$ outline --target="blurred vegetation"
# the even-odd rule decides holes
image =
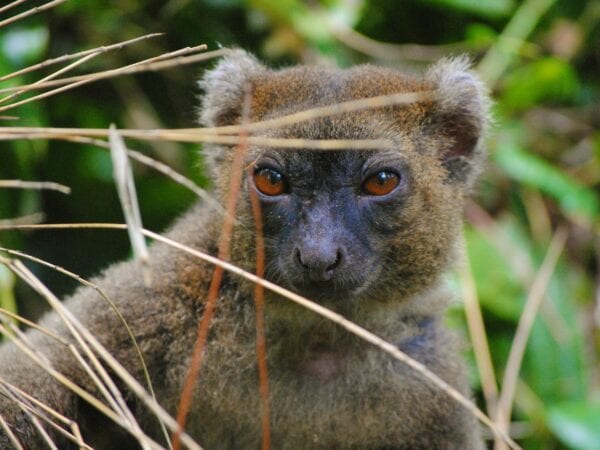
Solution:
[[[600,449],[600,237],[600,2],[591,0],[316,0],[303,2],[295,0],[123,0],[72,2],[0,29],[0,75],[49,58],[135,37],[151,32],[165,32],[165,36],[103,55],[87,64],[86,70],[104,70],[186,46],[201,44],[245,47],[274,65],[323,61],[343,65],[371,62],[414,71],[446,54],[471,53],[482,76],[489,82],[495,98],[495,126],[489,144],[489,166],[466,213],[467,252],[482,309],[497,379],[501,381],[517,323],[534,279],[556,228],[568,228],[568,242],[549,284],[529,340],[517,388],[513,418],[515,435],[526,449]],[[73,188],[70,197],[51,191],[0,189],[0,220],[44,212],[46,222],[122,222],[109,156],[104,149],[56,141],[19,141],[0,143],[0,179],[48,180],[63,183]],[[82,87],[74,91],[24,106],[14,112],[18,120],[4,120],[4,125],[107,128],[111,122],[122,128],[194,127],[198,93],[195,82],[202,68],[187,66],[164,72],[123,77]],[[126,234],[104,231],[1,232],[0,245],[28,252],[87,277],[129,252]],[[145,227],[161,230],[195,199],[192,193],[144,167],[135,167]],[[196,146],[130,142],[133,148],[152,154],[205,186]],[[33,318],[39,315],[42,307],[36,297],[0,265],[0,304]],[[46,284],[59,295],[70,292],[75,284],[52,270],[31,266]],[[32,74],[1,83],[2,87],[33,82],[40,75]],[[457,306],[450,319],[464,327],[463,311]],[[479,383],[473,364],[474,384]]]

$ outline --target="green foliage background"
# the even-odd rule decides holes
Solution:
[[[182,47],[206,43],[210,47],[237,46],[249,49],[274,66],[297,62],[326,60],[344,66],[367,61],[415,71],[443,54],[470,52],[495,95],[495,125],[489,146],[489,165],[473,202],[467,207],[466,245],[490,341],[497,378],[501,380],[517,322],[533,280],[556,228],[566,226],[570,235],[530,337],[515,400],[515,434],[526,449],[600,449],[600,369],[598,365],[600,342],[600,131],[600,2],[591,0],[313,0],[261,0],[69,1],[57,8],[0,29],[0,75],[49,58],[127,39],[151,32],[165,32],[164,37],[104,55],[85,66],[86,71],[112,68]],[[113,182],[109,153],[101,149],[57,141],[0,142],[0,179],[48,180],[66,184],[74,190],[68,198],[56,192],[0,189],[0,220],[43,211],[47,222],[123,222]],[[184,66],[165,72],[129,76],[94,84],[17,109],[17,121],[5,121],[4,125],[107,128],[111,122],[123,128],[194,127],[198,91],[194,83],[203,68]],[[0,232],[1,246],[24,250],[87,277],[130,252],[126,234],[104,231],[74,230],[68,231]],[[195,199],[187,190],[145,168],[136,166],[137,187],[146,228],[163,229]],[[131,145],[164,161],[205,186],[197,146],[135,143]],[[0,305],[34,318],[44,309],[39,299],[0,265]],[[348,29],[372,39],[400,45],[377,56],[354,49]],[[74,284],[52,270],[31,266],[46,284],[60,296],[73,290]],[[0,87],[33,82],[38,74],[3,82]],[[458,305],[450,317],[459,326],[464,326],[463,312]],[[479,383],[473,364],[473,383]]]

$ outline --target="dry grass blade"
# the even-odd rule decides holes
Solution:
[[[90,54],[83,57],[45,77],[34,83],[32,86],[51,80],[67,72],[92,59],[101,54],[101,52],[95,52],[97,53]],[[17,97],[26,92],[26,90],[20,90],[6,96],[0,100],[0,104],[5,103],[12,99]]]
[[[172,431],[179,429],[177,423],[144,389],[140,383],[128,373],[126,369],[114,358],[112,354],[91,335],[88,330],[74,318],[74,323],[79,329],[93,348],[103,359],[107,364],[126,384],[131,391],[136,394],[157,417]],[[180,436],[182,442],[189,448],[193,450],[203,450],[187,433],[182,433]],[[135,433],[132,434],[137,437]]]
[[[81,449],[94,450],[84,442],[76,422],[69,419],[59,413],[11,384],[0,378],[0,393],[4,393],[8,398],[17,403],[23,412],[31,417],[35,417],[41,419],[61,434],[76,444]],[[71,428],[71,432],[68,431],[55,421],[61,422],[65,426]]]
[[[45,219],[45,213],[34,213],[23,216],[7,219],[0,219],[0,226],[11,226],[16,225],[35,224],[43,222]]]
[[[154,169],[170,178],[177,183],[185,187],[195,194],[204,201],[212,205],[222,209],[221,205],[205,190],[199,187],[195,182],[179,173],[169,166],[140,152],[134,150],[128,149],[127,153],[129,157],[145,165]]]
[[[0,89],[0,93],[9,93],[22,90],[24,91],[37,90],[59,86],[58,88],[28,99],[28,101],[38,100],[75,87],[92,82],[116,77],[117,76],[133,74],[148,71],[158,71],[167,69],[172,67],[195,63],[220,56],[227,53],[225,49],[204,53],[199,55],[185,56],[178,56],[181,54],[205,50],[206,45],[200,45],[195,47],[189,47],[133,63],[119,68],[82,75],[35,83],[13,87],[9,87]],[[23,101],[6,106],[0,109],[0,111],[17,106],[27,102]]]
[[[7,261],[2,258],[1,261],[17,275],[35,289],[42,295],[46,289],[24,265],[19,261]],[[61,311],[57,311],[59,315],[68,328],[71,333],[88,354],[91,358],[95,358],[90,353],[88,348],[81,342],[81,338],[71,325],[68,320]],[[100,391],[104,394],[108,401],[112,406],[116,406],[116,404],[107,392],[104,386],[101,383],[97,385]],[[97,377],[92,373],[87,364],[81,357],[80,359],[83,363],[84,368],[87,370],[89,375],[96,381]],[[71,344],[67,342],[67,347],[78,357],[80,352]],[[45,296],[52,306],[57,299],[47,291],[49,295]],[[48,365],[43,355],[39,355],[40,359],[44,361],[46,365]],[[13,343],[18,341],[13,337]]]
[[[54,0],[45,4],[30,9],[22,13],[13,16],[4,20],[0,21],[0,28],[1,28],[9,24],[13,23],[30,16],[49,9],[67,1],[68,0]],[[13,2],[11,5],[7,5],[4,9],[9,7],[16,6],[17,2]]]
[[[74,88],[89,83],[118,76],[149,71],[158,71],[177,66],[195,63],[221,55],[223,51],[216,51],[205,54],[186,57],[178,57],[169,59],[165,61],[151,62],[143,61],[121,68],[78,77],[79,81],[73,82],[65,85],[65,79],[53,80],[25,86],[21,86],[16,90],[30,90],[48,86],[54,84],[63,86],[23,100],[0,107],[0,111],[8,110],[31,102],[40,100]],[[6,89],[0,89],[0,92],[14,91],[16,89],[8,88]],[[160,59],[160,56],[152,59]]]
[[[2,13],[12,8],[17,6],[22,3],[29,0],[16,0],[2,7],[0,7],[0,13]]]
[[[40,434],[44,440],[47,446],[52,450],[59,450],[58,448],[46,430],[41,424],[39,419],[30,410],[23,408],[21,410],[27,415],[34,426]]]
[[[1,379],[0,382],[3,386],[8,388],[12,391],[25,399],[37,408],[44,411],[50,415],[71,428],[73,437],[78,440],[83,445],[81,438],[81,434],[77,423],[61,414],[57,411],[49,407],[44,403],[31,396],[22,390]]]
[[[14,336],[20,339],[31,347],[29,339],[23,331],[11,321],[7,321],[5,317],[1,317],[0,320],[9,332],[11,332],[13,336]],[[41,353],[37,353],[41,355],[43,354]]]
[[[521,190],[521,194],[528,222],[531,228],[531,235],[534,236],[536,241],[539,242],[545,243],[550,241],[552,237],[552,221],[551,214],[546,204],[542,193],[534,189],[522,188]]]
[[[369,109],[379,108],[399,105],[410,104],[431,99],[436,91],[428,90],[429,91],[407,92],[378,96],[341,102],[326,106],[318,107],[279,117],[258,122],[251,123],[244,125],[233,125],[204,129],[205,132],[214,132],[220,134],[239,134],[243,129],[249,133],[277,128],[319,118],[332,116]]]
[[[56,340],[66,347],[70,344],[60,336],[49,330],[23,317],[4,308],[0,308],[0,316],[3,315],[15,321],[20,322],[29,327],[37,330]]]
[[[156,402],[156,398],[149,372],[139,344],[126,320],[114,302],[95,284],[84,279],[78,275],[61,267],[30,255],[21,252],[0,247],[0,251],[4,252],[10,255],[24,258],[53,269],[76,280],[80,283],[93,289],[104,299],[117,315],[125,328],[138,354],[150,395]],[[28,320],[0,308],[0,313],[4,313],[8,316],[53,337],[68,347],[68,343],[59,336]],[[164,423],[159,418],[165,437],[168,437]]]
[[[30,72],[42,69],[49,66],[70,60],[87,56],[93,54],[103,53],[114,50],[119,50],[127,46],[143,40],[149,39],[163,35],[163,33],[152,33],[132,39],[105,46],[98,47],[76,53],[63,55],[59,57],[46,60],[40,63],[30,66],[0,77],[0,81],[4,81]]]
[[[21,444],[16,437],[6,422],[1,413],[0,414],[0,426],[5,434],[6,434],[14,447],[15,450],[24,450],[23,446]]]
[[[135,67],[141,65],[146,65],[179,57],[193,53],[201,52],[207,49],[207,44],[202,44],[196,46],[183,48],[170,52],[165,53],[142,61],[134,63],[125,67]]]
[[[103,373],[103,368],[95,360],[94,365],[98,373],[94,371],[93,367],[89,365],[79,352],[73,347],[69,347],[81,367],[83,367],[111,408],[124,418],[129,424],[133,425],[135,422],[129,409],[122,404],[120,393],[115,395],[111,383],[107,378],[107,374]]]
[[[70,344],[69,349],[79,361],[81,365],[92,379],[109,404],[124,418],[130,427],[141,433],[134,417],[118,389],[108,374],[102,366],[80,333],[73,324],[73,317],[63,305],[18,259],[17,261],[7,263],[7,265],[13,272],[19,276],[47,300],[62,320],[73,337],[85,353],[94,367],[95,372],[83,358],[76,347]]]
[[[446,55],[459,53],[465,51],[465,46],[459,43],[443,45],[432,46],[413,44],[395,44],[378,41],[370,38],[348,27],[335,24],[338,26],[333,27],[333,33],[336,38],[345,45],[351,48],[374,58],[391,61],[406,61],[429,62],[436,61]]]
[[[149,266],[149,258],[148,251],[145,239],[141,231],[143,227],[132,171],[127,154],[127,150],[122,138],[116,129],[112,124],[109,131],[109,137],[110,151],[113,164],[113,168],[114,178],[123,212],[128,226],[128,231],[134,254],[138,262],[142,264],[145,284],[148,286],[151,280],[151,274]]]
[[[341,315],[280,286],[261,278],[234,265],[205,253],[196,250],[148,230],[143,230],[144,234],[150,238],[164,243],[212,264],[219,266],[228,271],[244,278],[251,282],[260,284],[271,291],[280,295],[332,321],[353,334],[377,347],[415,370],[436,387],[442,390],[476,417],[490,429],[494,435],[502,439],[513,449],[521,449],[515,442],[473,403],[422,364],[401,351],[397,346],[383,339],[351,321]],[[60,224],[26,225],[16,226],[9,229],[71,229],[75,228],[104,229],[126,230],[126,225],[122,224],[92,223],[79,223],[75,224]],[[0,230],[9,228],[0,226]]]
[[[312,150],[379,150],[388,148],[397,149],[397,145],[392,140],[382,139],[340,139],[322,140],[256,137],[251,136],[247,138],[249,144],[260,146]],[[194,130],[188,129],[176,130],[158,129],[150,130],[128,129],[121,129],[120,133],[123,137],[149,141],[155,141],[159,140],[177,142],[210,143],[229,145],[237,145],[241,139],[237,136],[223,136],[204,131],[208,129],[199,128]],[[33,140],[44,139],[70,140],[93,137],[100,138],[107,137],[108,133],[106,129],[76,129],[54,128],[2,127],[0,131],[0,140],[29,139]]]
[[[20,275],[37,290],[48,299],[57,310],[61,314],[69,321],[67,324],[77,329],[89,344],[126,383],[150,408],[155,414],[173,430],[177,427],[176,422],[157,404],[155,399],[148,395],[140,384],[136,382],[117,361],[112,356],[67,309],[65,309],[51,293],[36,279],[31,275],[23,274],[21,270]],[[162,448],[148,439],[141,431],[138,427],[130,428],[128,423],[121,420],[116,420],[121,416],[112,414],[107,414],[107,411],[113,412],[100,403],[84,391],[79,389],[75,392],[81,396],[102,412],[117,423],[125,428],[142,442],[150,443],[152,448]],[[202,450],[188,435],[181,435],[182,440],[190,449]],[[71,388],[69,380],[66,380],[68,388]],[[70,346],[72,350],[77,350]],[[86,363],[80,358],[81,362]],[[91,358],[95,358],[92,354]]]
[[[127,372],[101,344],[66,310],[63,310],[65,314],[69,315],[73,325],[78,328],[81,333],[98,354],[105,360],[110,367],[131,389],[138,397],[144,401],[151,411],[173,431],[177,428],[176,422],[160,406],[152,396],[147,394],[142,386],[132,377]],[[114,412],[85,391],[72,384],[72,382],[58,373],[57,380],[71,389],[91,404],[116,423],[127,429],[127,423],[123,422]],[[196,450],[203,450],[191,438],[190,436],[184,433],[181,436],[182,441],[188,448]],[[29,351],[27,354],[37,363],[46,369],[39,357],[32,356],[33,352]],[[22,275],[27,282],[32,282],[42,286],[37,280],[31,280],[26,275]],[[65,343],[68,348],[71,345],[58,336],[58,340]],[[10,261],[0,258],[0,262],[6,264]],[[136,438],[138,434],[134,431],[129,430]],[[48,331],[38,327],[43,333]],[[52,371],[51,375],[55,376],[57,374]],[[161,448],[153,445],[152,448]]]
[[[60,192],[64,194],[70,194],[71,192],[70,187],[57,183],[51,182],[25,181],[21,180],[0,180],[0,188],[6,188],[29,189],[39,189],[54,190]]]
[[[468,255],[465,250],[465,259],[459,272],[462,287],[465,312],[471,341],[486,403],[486,409],[489,415],[493,415],[496,411],[498,396],[498,388],[488,342],[485,326],[482,315],[470,261]],[[466,243],[463,236],[463,243],[460,247],[466,249]]]
[[[10,338],[15,345],[17,347],[36,364],[46,371],[60,383],[69,388],[75,391],[91,404],[97,404],[105,408],[109,415],[113,412],[109,409],[103,406],[103,404],[85,391],[80,389],[77,385],[49,366],[46,361],[29,348],[23,341],[17,338],[6,330],[7,329],[0,324],[0,333]],[[37,418],[33,416],[33,412],[39,413],[38,409],[32,409],[31,411],[25,408],[24,413],[29,416],[33,423],[37,424]],[[37,425],[35,427],[45,436],[45,440],[48,439],[45,430]]]
[[[510,418],[515,391],[522,361],[531,329],[538,311],[542,303],[547,288],[566,242],[568,231],[566,227],[561,227],[555,233],[547,253],[532,285],[517,327],[509,355],[503,380],[501,393],[498,404],[498,409],[496,417],[496,424],[502,431],[507,429]],[[495,449],[504,449],[505,445],[502,441],[496,440]]]
[[[27,268],[18,261],[14,262],[0,257],[0,262],[6,265],[50,302],[54,309],[59,315],[84,349],[92,361],[96,360],[95,356],[89,350],[88,343],[103,358],[114,372],[120,376],[135,393],[151,407],[165,423],[173,429],[175,428],[173,419],[163,410],[152,399],[145,391],[125,370],[95,338]],[[106,381],[114,395],[119,407],[116,411],[110,408],[56,370],[44,363],[44,361],[16,338],[13,342],[20,350],[59,382],[82,398],[109,418],[132,434],[144,448],[161,449],[164,448],[147,436],[138,426],[123,400],[119,392],[113,392],[116,388],[110,379]],[[202,450],[188,435],[181,436],[188,447],[197,450]],[[77,349],[71,345],[70,350],[77,354]],[[102,372],[105,372],[101,367],[95,367]],[[104,377],[106,373],[100,373]]]
[[[260,146],[308,150],[370,150],[397,149],[397,145],[392,140],[384,139],[335,139],[325,140],[293,138],[280,138],[258,137],[251,136],[247,138],[249,144]],[[188,136],[184,133],[180,133],[178,137],[183,142],[195,142],[212,143],[230,145],[235,145],[239,142],[239,138],[235,136],[230,136],[206,135],[204,130],[199,129],[200,134],[193,134]],[[165,138],[169,138],[171,133],[167,132]]]
[[[9,93],[22,90],[25,91],[37,90],[70,84],[74,84],[84,81],[88,82],[93,77],[93,81],[104,79],[120,75],[124,72],[128,74],[144,71],[146,66],[151,66],[150,70],[156,67],[156,63],[168,63],[167,65],[161,64],[158,67],[162,69],[170,67],[174,65],[178,65],[177,61],[181,60],[180,56],[205,50],[207,46],[205,44],[192,47],[187,47],[153,57],[127,65],[120,68],[71,77],[39,82],[13,87],[8,87],[0,89],[0,93]],[[216,57],[222,54],[222,50],[210,52],[201,55],[195,55],[202,57],[212,54],[217,53]],[[189,59],[184,59],[186,64]]]
[[[22,399],[19,395],[12,391],[9,384],[0,379],[0,395],[4,396],[9,399],[17,405],[21,411],[22,414],[28,418],[35,428],[40,434],[50,449],[58,450],[55,444],[41,424],[39,419],[43,420],[51,426],[59,431],[68,435],[69,433],[46,416],[41,412],[32,407],[27,401]],[[0,324],[0,334],[6,334],[6,329]]]

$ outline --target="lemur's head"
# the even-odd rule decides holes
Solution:
[[[267,277],[310,298],[333,304],[363,298],[401,298],[431,284],[449,265],[460,228],[464,198],[482,165],[483,155],[482,139],[488,123],[488,100],[485,90],[464,59],[444,60],[430,68],[422,78],[415,78],[387,69],[369,66],[340,69],[304,66],[281,70],[269,70],[244,51],[234,51],[204,76],[201,85],[205,92],[201,116],[202,125],[210,127],[238,124],[244,119],[255,122],[279,117],[304,110],[353,100],[400,93],[415,93],[419,96],[411,102],[314,118],[257,132],[254,136],[311,140],[359,140],[381,141],[381,146],[366,143],[364,148],[344,148],[336,150],[300,149],[250,144],[244,162],[251,168],[243,184],[243,200],[238,211],[239,226],[253,229],[248,192],[255,191],[260,200],[267,248]],[[231,146],[205,146],[205,153],[220,201],[226,198],[233,152]],[[237,240],[233,258],[247,265],[253,258],[252,242],[246,237]]]

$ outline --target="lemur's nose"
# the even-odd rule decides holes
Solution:
[[[312,281],[328,281],[332,279],[337,269],[342,266],[344,261],[343,250],[339,247],[332,245],[323,245],[321,242],[321,245],[305,245],[301,247],[296,247],[294,253],[296,264],[300,270],[306,272]]]

